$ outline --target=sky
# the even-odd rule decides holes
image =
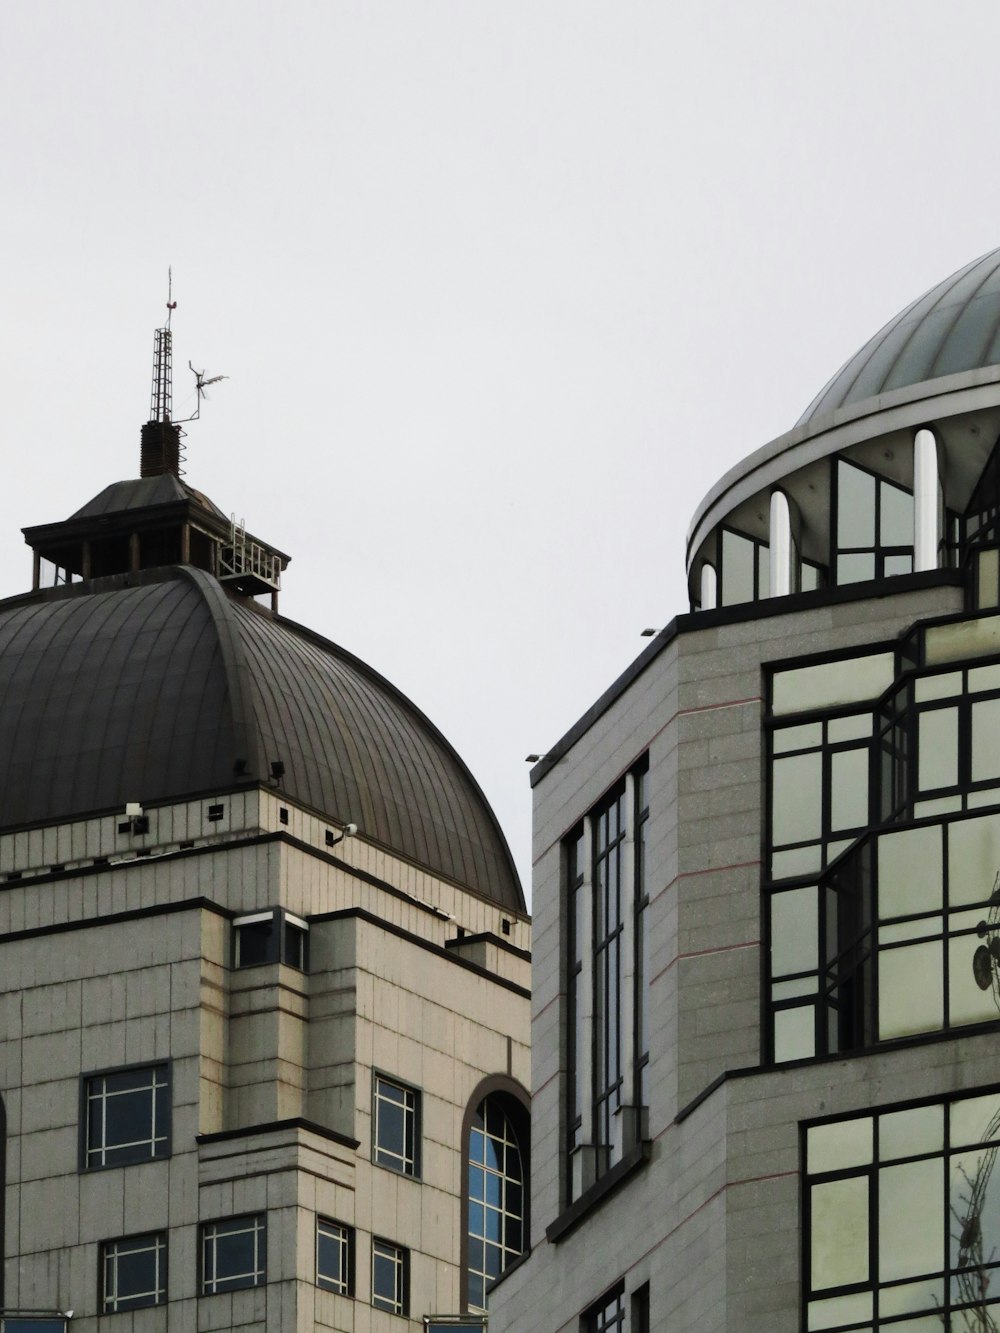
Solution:
[[[687,0],[268,0],[38,0],[4,6],[0,47],[0,450],[0,598],[30,587],[31,562],[20,527],[63,519],[110,482],[138,474],[140,424],[148,418],[153,331],[164,320],[168,266],[173,266],[175,417],[195,406],[189,361],[222,381],[188,430],[186,480],[291,557],[280,610],[357,654],[399,687],[437,724],[470,766],[502,823],[529,896],[531,803],[525,754],[547,750],[645,646],[640,634],[687,610],[684,535],[701,497],[727,468],[792,425],[819,389],[861,344],[915,296],[1000,242],[1000,182],[996,146],[1000,9],[993,0]]]

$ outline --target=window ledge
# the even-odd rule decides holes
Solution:
[[[642,1140],[631,1149],[612,1167],[593,1184],[546,1228],[546,1238],[551,1243],[558,1243],[576,1227],[627,1179],[650,1159],[652,1148],[652,1140]]]

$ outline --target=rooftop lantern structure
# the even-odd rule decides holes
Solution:
[[[277,611],[281,575],[291,557],[246,531],[245,523],[223,513],[209,498],[183,481],[183,424],[198,419],[205,388],[225,378],[194,370],[197,404],[193,415],[178,422],[172,415],[172,342],[171,315],[177,304],[168,296],[166,324],[155,331],[150,417],[141,429],[140,478],[113,483],[64,521],[22,529],[34,555],[33,588],[105,577],[176,564],[192,565],[211,574],[237,594],[248,597],[270,595],[271,610]]]

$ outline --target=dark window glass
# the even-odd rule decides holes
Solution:
[[[280,908],[265,914],[255,914],[251,918],[237,919],[234,923],[233,961],[235,967],[242,968],[274,963],[280,961],[301,971],[308,971],[308,931],[304,923],[289,919]]]
[[[477,1108],[470,1133],[468,1168],[468,1275],[467,1304],[470,1309],[486,1311],[486,1287],[522,1252],[524,1245],[524,1167],[521,1148],[514,1126],[497,1098],[487,1097]]]
[[[623,1290],[619,1289],[605,1296],[584,1314],[581,1321],[581,1333],[612,1333],[616,1330],[623,1330],[625,1326],[625,1299]]]
[[[317,1284],[326,1289],[348,1295],[353,1293],[353,1259],[354,1237],[352,1229],[344,1224],[319,1217],[317,1221],[317,1255],[316,1260]]]
[[[394,1314],[405,1315],[408,1311],[408,1250],[389,1241],[373,1238],[372,1245],[372,1276],[371,1280],[372,1304],[375,1308],[386,1310]]]
[[[104,1242],[101,1247],[102,1307],[105,1314],[162,1304],[166,1298],[166,1238],[164,1233],[149,1233],[142,1235]]]
[[[235,964],[237,968],[254,966],[277,961],[278,937],[275,928],[275,923],[273,917],[265,920],[235,925]]]
[[[266,1264],[266,1221],[264,1213],[236,1217],[201,1225],[202,1293],[209,1294],[261,1285],[265,1282]]]
[[[123,1165],[168,1155],[170,1150],[170,1115],[168,1066],[155,1065],[86,1077],[84,1081],[85,1150],[84,1166],[88,1168]]]
[[[411,1176],[419,1175],[419,1093],[415,1090],[396,1083],[380,1075],[376,1075],[374,1085],[373,1128],[373,1160],[378,1164]]]

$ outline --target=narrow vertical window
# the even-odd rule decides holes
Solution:
[[[104,1242],[101,1247],[102,1308],[106,1314],[163,1304],[166,1299],[166,1238],[162,1231]]]
[[[342,1223],[319,1217],[317,1221],[316,1262],[316,1280],[319,1287],[344,1295],[353,1295],[353,1267],[354,1236],[353,1229]]]
[[[567,1054],[568,1074],[568,1152],[582,1145],[582,1111],[585,1093],[582,1084],[582,1043],[585,1034],[580,1012],[580,992],[583,963],[582,930],[587,905],[583,888],[586,851],[585,832],[582,828],[570,839],[567,856],[568,891],[567,930],[568,935],[567,968],[568,1029],[570,1035]]]
[[[596,817],[596,841],[593,879],[594,909],[594,1109],[595,1143],[601,1147],[611,1146],[613,1134],[613,1115],[621,1104],[622,1069],[621,1036],[621,1001],[622,875],[623,847],[626,831],[625,792],[622,788]]]
[[[507,1115],[501,1097],[489,1096],[481,1102],[473,1117],[468,1148],[468,1262],[467,1305],[470,1310],[486,1312],[486,1288],[523,1252],[525,1241],[525,1166],[520,1140],[511,1117]]]
[[[635,897],[634,903],[635,919],[635,993],[634,997],[635,1069],[635,1104],[641,1108],[649,1105],[648,1071],[649,1057],[649,937],[648,922],[649,892],[646,877],[646,833],[649,815],[648,800],[648,769],[636,774]]]
[[[375,1308],[399,1315],[408,1314],[409,1255],[407,1250],[389,1241],[373,1238],[372,1249],[371,1303]]]
[[[410,1176],[419,1176],[419,1093],[415,1090],[377,1074],[374,1079],[373,1112],[373,1160],[377,1164]]]

